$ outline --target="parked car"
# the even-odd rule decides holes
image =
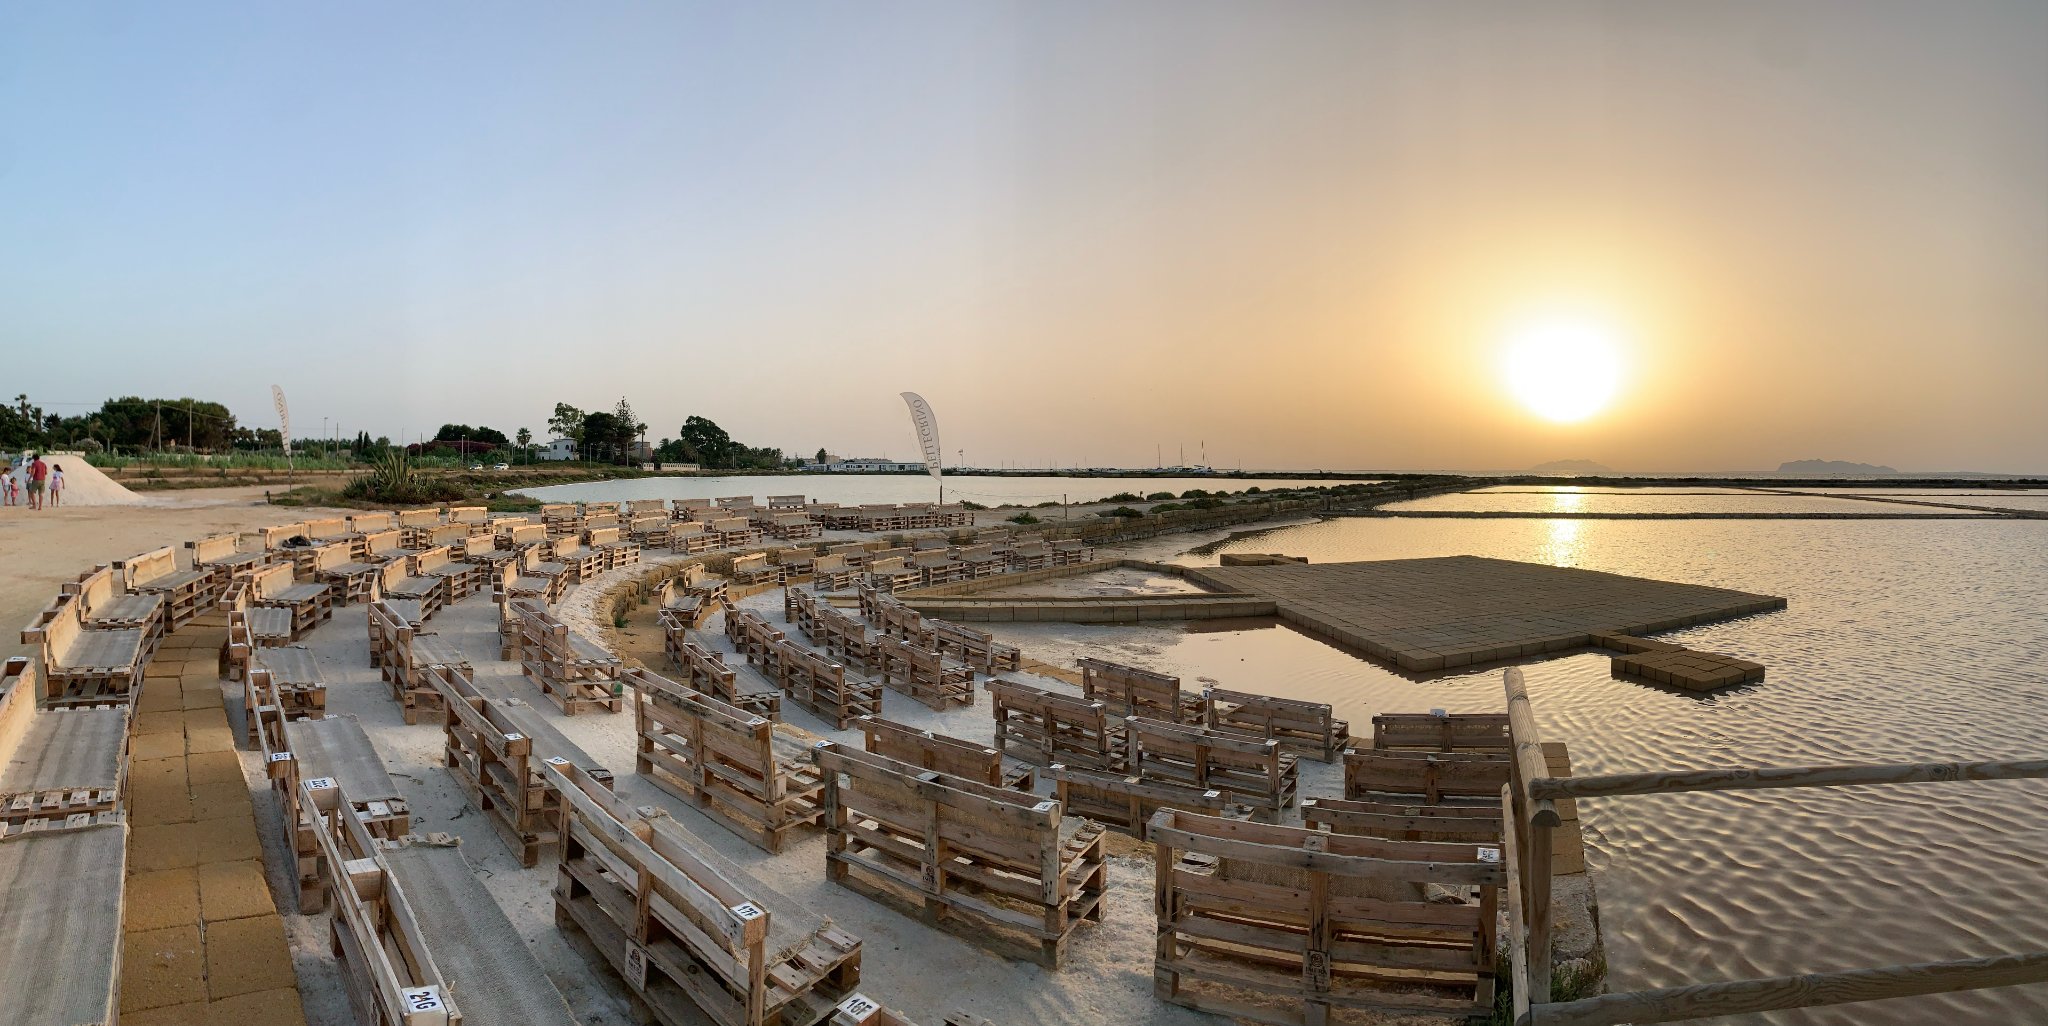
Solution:
[[[508,464],[500,462],[493,465],[492,469],[495,471],[505,471],[509,469]]]
[[[470,465],[468,469],[472,471],[482,471],[484,468],[482,464],[473,464],[475,465]]]

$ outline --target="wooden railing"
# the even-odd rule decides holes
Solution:
[[[1741,768],[1561,777],[1550,777],[1522,672],[1510,667],[1504,674],[1514,763],[1511,780],[1503,790],[1505,861],[1516,869],[1509,882],[1510,932],[1508,944],[1516,1026],[1616,1026],[1623,1023],[1647,1024],[2007,986],[2048,981],[2048,951],[1708,983],[1607,994],[1570,1001],[1551,1001],[1551,831],[1560,824],[1555,802],[1566,799],[1694,792],[2048,778],[2048,759],[1968,762]]]

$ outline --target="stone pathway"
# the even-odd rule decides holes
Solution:
[[[304,1026],[295,971],[265,874],[248,783],[224,707],[217,656],[227,634],[223,619],[211,614],[166,639],[150,663],[131,734],[129,870],[123,938],[120,1009],[123,1026]]]

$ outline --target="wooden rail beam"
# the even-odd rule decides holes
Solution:
[[[2032,779],[2048,777],[2048,759],[2032,760],[1789,767],[1738,768],[1598,775],[1563,778],[1539,777],[1528,782],[1529,795],[1541,801],[1585,797],[1603,797],[1684,792],[1834,786],[1855,786],[1942,782]]]
[[[1517,1026],[1611,1026],[1622,1023],[1644,1024],[1960,991],[2048,981],[2048,951],[1972,959],[1762,978],[1602,995],[1575,1001],[1533,1005]]]

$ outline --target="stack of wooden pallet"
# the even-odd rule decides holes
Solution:
[[[50,607],[43,610],[20,632],[21,643],[34,647],[43,672],[44,704],[54,706],[131,705],[139,693],[154,637],[143,630],[133,628],[89,629],[83,621],[83,602],[78,594],[64,594]]]
[[[1492,1012],[1498,894],[1507,879],[1498,847],[1389,841],[1290,827],[1251,824],[1168,809],[1153,816],[1146,838],[1154,844],[1158,919],[1155,992],[1163,1000],[1247,1020],[1280,1024],[1336,1022],[1341,1010],[1360,1009],[1400,1016],[1484,1017]],[[1450,905],[1431,902],[1425,888],[1430,885],[1477,890],[1477,901]]]
[[[1183,788],[1193,792],[1222,791],[1236,803],[1249,806],[1256,817],[1272,822],[1297,801],[1298,765],[1294,756],[1283,751],[1277,741],[1225,730],[1131,716],[1125,720],[1130,746],[1130,770],[1146,783]]]
[[[218,575],[210,568],[179,569],[173,549],[165,546],[113,564],[123,573],[126,591],[160,595],[164,604],[164,632],[174,632],[189,623],[213,602],[214,593],[211,589]]]
[[[625,671],[624,680],[634,692],[638,741],[637,770],[662,789],[688,801],[741,836],[769,852],[780,852],[787,835],[799,826],[817,824],[822,781],[800,742],[775,733],[773,722],[649,672],[635,669]]]
[[[1003,679],[991,679],[984,686],[990,696],[995,723],[994,744],[1004,754],[1034,764],[1048,766],[1058,765],[1104,773],[1120,773],[1126,766],[1124,722],[1109,715],[1103,704]]]
[[[678,673],[679,683],[692,690],[703,693],[751,714],[773,720],[781,720],[781,692],[773,682],[752,673],[742,678],[735,668],[726,664],[722,654],[689,637],[687,632],[677,631],[669,633],[668,656]]]
[[[671,819],[648,810],[634,811],[576,767],[549,763],[549,782],[565,798],[567,825],[554,895],[558,921],[579,928],[663,1026],[695,1026],[706,1017],[720,1026],[763,1026],[820,1022],[859,985],[860,941],[752,878]]]
[[[883,637],[877,646],[882,684],[936,711],[943,711],[958,705],[971,706],[974,702],[973,669],[968,665],[950,660],[935,647],[930,649],[893,637]]]
[[[1284,748],[1316,758],[1326,763],[1335,762],[1347,746],[1350,738],[1348,722],[1334,718],[1331,704],[1281,698],[1218,688],[1204,691],[1207,726],[1265,737],[1279,742]]]
[[[1106,877],[1102,827],[1079,817],[1065,817],[1058,802],[864,752],[851,751],[827,740],[811,749],[825,775],[825,821],[828,845],[828,879],[986,945],[1057,968],[1075,928],[1083,921],[1101,919]]]
[[[1035,789],[1037,774],[1032,767],[1009,762],[995,749],[961,739],[872,716],[863,716],[856,723],[863,732],[866,751],[910,764],[983,783],[1027,792]]]
[[[403,836],[411,827],[410,809],[355,717],[340,715],[321,719],[288,721],[268,716],[257,734],[269,776],[283,799],[282,825],[296,855],[300,910],[310,913],[322,907],[321,878],[339,867],[324,865],[315,808],[303,802],[309,786],[325,805],[317,810],[330,816],[337,807],[334,791],[346,792],[339,800],[351,813],[343,818],[358,824],[369,835],[388,839]]]
[[[1082,658],[1076,661],[1082,672],[1082,695],[1089,700],[1101,701],[1112,714],[1123,716],[1141,716],[1172,723],[1202,724],[1206,715],[1207,705],[1201,695],[1182,691],[1180,678],[1136,667],[1093,658]]]
[[[432,678],[444,705],[445,764],[473,806],[484,813],[525,867],[537,866],[542,849],[560,841],[561,818],[560,799],[548,786],[541,767],[545,759],[561,759],[579,767],[604,786],[610,787],[611,774],[566,738],[533,708],[515,700],[498,700],[483,694],[470,679],[451,673],[436,673]]]
[[[849,729],[860,716],[880,715],[882,703],[880,682],[848,674],[844,666],[828,657],[786,641],[778,641],[773,648],[774,657],[772,667],[779,686],[795,702],[839,730]]]
[[[257,648],[253,653],[248,670],[244,675],[244,703],[246,732],[252,745],[256,743],[261,714],[271,712],[285,720],[316,719],[325,716],[327,689],[325,676],[312,652],[302,645]]]
[[[572,631],[532,598],[512,599],[520,623],[522,667],[526,676],[568,716],[592,709],[615,713],[623,709],[623,686],[619,680],[623,662],[600,645]]]

